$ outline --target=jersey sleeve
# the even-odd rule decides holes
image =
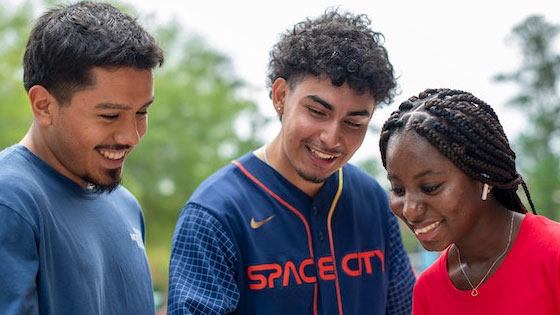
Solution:
[[[401,237],[397,219],[394,215],[390,214],[388,222],[389,226],[388,255],[389,253],[389,282],[387,300],[387,307],[386,314],[411,314],[412,310],[412,299],[413,289],[416,281],[416,277],[414,273],[407,254],[404,248]]]
[[[38,273],[39,259],[34,227],[18,213],[9,207],[0,204],[0,261],[2,262],[0,270],[0,283],[2,288],[0,291],[0,309],[3,314],[38,314],[39,311],[36,278]]]
[[[202,314],[206,315],[223,314],[234,312],[239,301],[240,293],[235,280],[235,267],[237,263],[234,244],[225,232],[221,223],[205,209],[195,204],[187,204],[181,213],[179,217],[173,238],[169,271],[169,283],[168,314]]]

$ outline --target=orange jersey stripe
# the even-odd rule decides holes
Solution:
[[[334,263],[335,279],[336,288],[338,304],[339,312],[340,315],[343,315],[341,295],[340,292],[340,287],[338,277],[338,273],[336,265],[336,261],[334,249],[333,237],[331,223],[332,216],[335,208],[337,204],[342,191],[343,185],[343,174],[342,169],[339,169],[339,184],[337,192],[333,201],[330,208],[328,216],[328,225],[327,225],[329,237],[330,246],[332,258]]]
[[[231,162],[235,165],[250,179],[258,185],[273,197],[299,217],[303,223],[307,232],[308,244],[311,258],[314,258],[312,243],[311,235],[309,226],[304,216],[296,209],[287,202],[273,192],[266,186],[256,178],[247,170],[246,170],[242,164],[235,160]],[[318,285],[319,284],[315,283],[314,296],[314,315],[318,315],[317,308],[318,289]],[[337,289],[338,287],[338,281],[337,283]]]

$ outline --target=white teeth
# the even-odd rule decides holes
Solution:
[[[328,160],[333,159],[334,157],[334,156],[323,153],[310,148],[311,154],[321,159]]]
[[[423,228],[419,229],[415,229],[414,231],[416,235],[426,233],[434,229],[438,226],[440,225],[441,221],[437,221]]]
[[[111,151],[102,150],[98,151],[107,159],[116,160],[123,158],[126,152],[125,150],[117,151]]]

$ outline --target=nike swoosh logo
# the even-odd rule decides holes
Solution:
[[[271,220],[276,216],[272,215],[261,221],[256,222],[254,218],[252,218],[250,224],[251,228],[256,229],[260,228],[261,227],[265,224]]]

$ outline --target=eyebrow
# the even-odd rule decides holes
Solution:
[[[113,109],[124,110],[128,110],[132,109],[132,107],[128,105],[123,104],[109,103],[100,103],[95,106],[96,109]],[[141,108],[145,108],[149,106],[153,103],[155,98],[153,96],[148,102],[144,104]]]
[[[414,178],[417,179],[423,177],[423,176],[431,174],[435,174],[440,173],[432,170],[427,169],[429,170],[425,170],[415,175]]]
[[[320,97],[316,95],[309,95],[305,97],[315,102],[320,104],[328,110],[332,111],[334,106],[326,101]],[[362,110],[364,111],[353,111],[348,113],[348,116],[359,116],[370,117],[371,113],[366,110]]]
[[[445,173],[440,171],[435,171],[428,169],[429,170],[425,170],[413,176],[414,179],[417,179],[422,177],[426,175],[437,175]],[[389,179],[394,179],[398,178],[394,173],[388,172],[387,177]]]

